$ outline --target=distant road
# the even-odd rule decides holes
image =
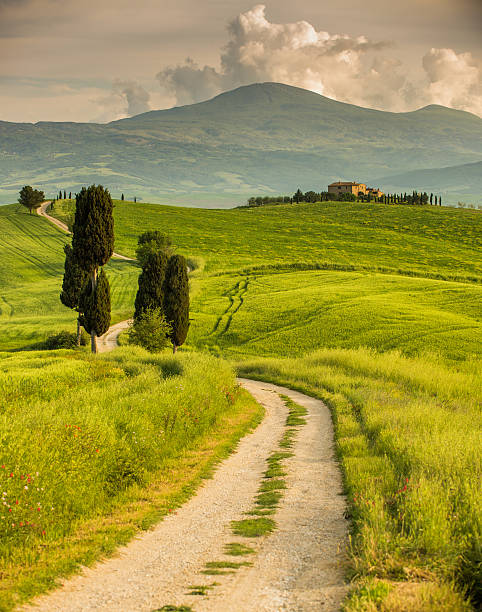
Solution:
[[[103,335],[97,338],[97,350],[99,353],[108,352],[112,350],[118,346],[118,338],[120,334],[124,331],[128,329],[132,321],[131,319],[120,322],[109,327],[108,331]]]
[[[63,231],[69,234],[71,233],[67,225],[58,219],[46,213],[48,207],[51,203],[51,201],[47,201],[43,202],[39,208],[37,208],[37,214],[45,218],[54,225]],[[112,256],[114,258],[129,261],[137,261],[134,259],[114,252]]]

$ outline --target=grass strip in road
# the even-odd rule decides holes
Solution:
[[[213,588],[219,584],[215,582],[214,582],[209,585],[191,585],[188,587],[189,591],[187,595],[205,596],[208,594],[209,590]]]
[[[255,549],[244,545],[237,542],[232,542],[225,545],[225,551],[224,551],[226,555],[237,556],[243,556],[252,554],[256,552]]]
[[[247,538],[258,537],[268,534],[275,530],[276,524],[274,520],[269,518],[262,517],[260,518],[251,518],[231,522],[233,533]]]

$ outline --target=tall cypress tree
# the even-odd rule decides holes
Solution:
[[[164,314],[164,293],[166,274],[168,266],[168,255],[164,252],[158,251],[149,253],[143,262],[143,268],[138,280],[138,289],[135,300],[135,308],[134,319],[137,320],[145,310],[151,310],[160,309],[161,313]]]
[[[103,266],[110,258],[113,252],[114,240],[113,204],[109,191],[100,186],[92,185],[87,189],[83,188],[76,196],[76,209],[73,230],[72,248],[76,259],[90,276],[90,287],[89,292],[85,294],[85,306],[83,310],[88,320],[86,328],[91,333],[91,344],[92,352],[97,352],[96,341],[97,331],[104,328],[102,321],[107,317],[100,314],[103,309],[100,304],[91,304],[106,295],[105,291],[96,292],[97,280],[97,273],[99,266]],[[104,274],[103,282],[109,283]],[[109,299],[109,317],[110,321],[110,297]],[[88,315],[86,308],[90,309]],[[102,319],[97,319],[98,315]],[[101,333],[105,333],[106,329]]]
[[[74,256],[74,251],[70,245],[65,245],[64,250],[66,256],[64,268],[65,268],[62,286],[62,291],[60,295],[60,301],[67,307],[77,311],[79,314],[77,320],[77,345],[80,346],[80,336],[81,318],[79,305],[82,292],[88,281],[89,276],[87,271],[77,262]]]
[[[170,337],[173,347],[174,354],[178,346],[182,345],[185,341],[187,336],[189,325],[189,290],[187,266],[185,258],[180,255],[173,255],[169,260],[165,284],[165,293],[164,308],[166,320],[170,324],[172,329]]]
[[[96,280],[95,286],[88,282],[80,299],[80,307],[82,311],[81,320],[82,324],[91,337],[101,336],[109,330],[111,315],[111,310],[110,287],[105,271],[101,268]]]

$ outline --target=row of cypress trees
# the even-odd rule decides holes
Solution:
[[[91,352],[97,352],[96,338],[106,332],[110,325],[111,304],[109,283],[103,268],[112,255],[114,246],[114,230],[113,205],[109,190],[93,185],[87,189],[83,188],[76,196],[76,206],[73,230],[72,245],[65,245],[65,269],[60,300],[66,306],[78,312],[77,329],[77,343],[80,344],[81,326],[91,335]],[[134,322],[154,311],[161,315],[167,323],[168,337],[172,344],[174,352],[186,339],[189,326],[189,294],[187,264],[183,256],[175,254],[170,239],[157,231],[143,233],[139,238],[136,254],[142,270],[138,280],[138,289],[135,301]]]
[[[170,328],[168,335],[173,347],[173,353],[185,342],[189,326],[189,293],[187,264],[185,259],[182,255],[174,254],[170,239],[156,230],[146,232],[139,237],[138,241],[137,258],[143,269],[138,280],[138,289],[135,302],[134,322],[138,320],[147,312],[157,312],[164,317]]]

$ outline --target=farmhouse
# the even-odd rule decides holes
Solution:
[[[346,182],[338,181],[328,185],[328,192],[336,194],[345,193],[351,193],[357,196],[361,194],[364,195],[370,194],[376,197],[381,197],[384,193],[377,188],[367,188],[366,184],[357,182]]]

